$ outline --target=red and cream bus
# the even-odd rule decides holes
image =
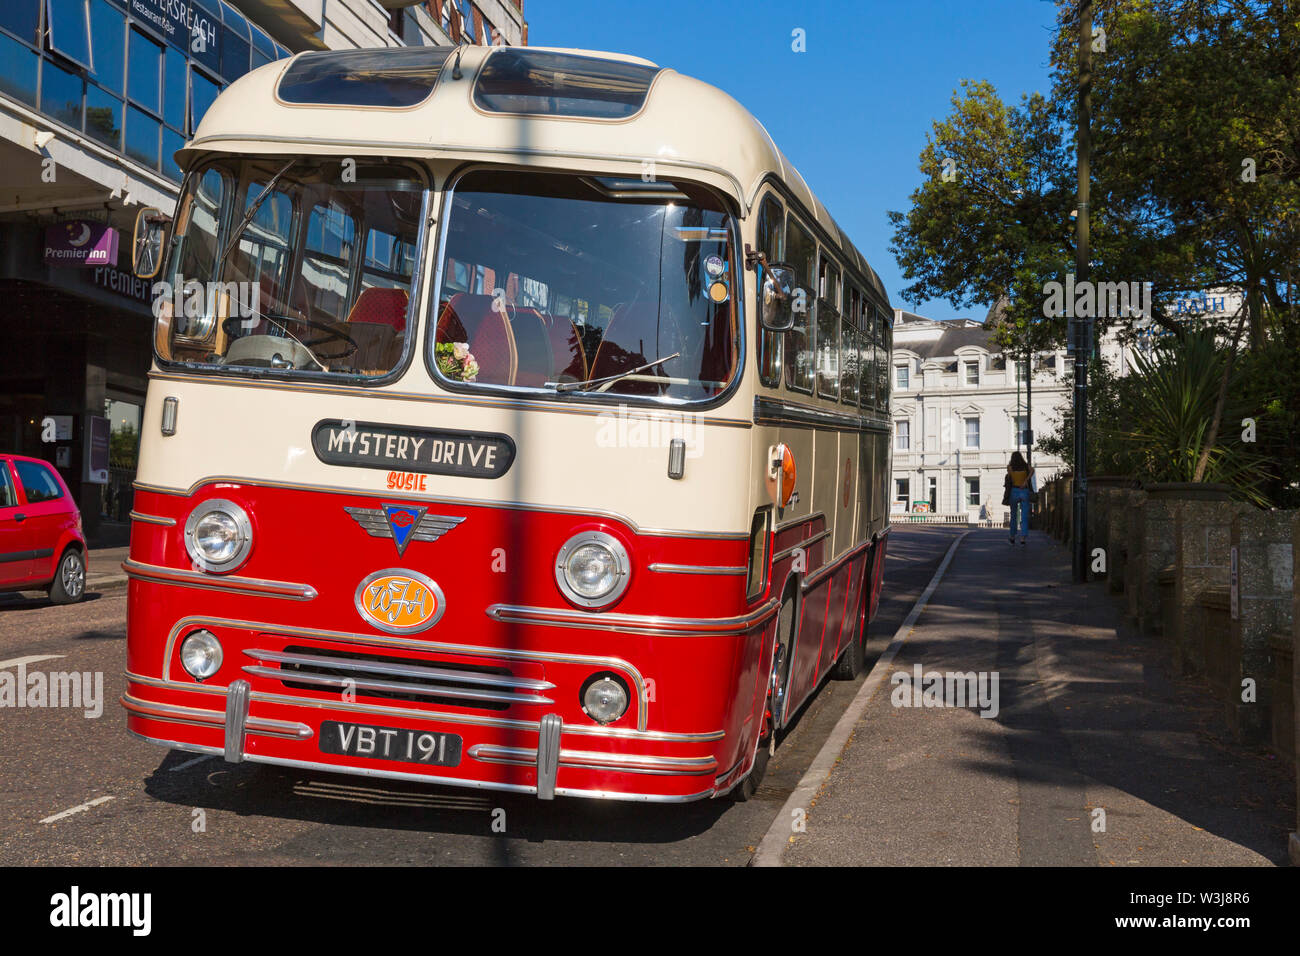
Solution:
[[[865,627],[876,606],[886,545],[891,313],[883,285],[755,119],[720,90],[637,58],[584,51],[465,47],[311,52],[255,70],[223,92],[178,158],[187,172],[173,221],[146,209],[134,240],[137,274],[153,277],[157,318],[129,554],[128,730],[162,746],[266,764],[527,793],[670,802],[752,792],[783,729],[829,673],[850,678],[862,669]]]

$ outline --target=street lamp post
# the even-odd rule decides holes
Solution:
[[[1074,483],[1072,499],[1072,572],[1074,582],[1086,582],[1088,573],[1086,524],[1087,520],[1087,365],[1091,353],[1092,317],[1074,317],[1072,333],[1074,356]],[[1089,266],[1089,199],[1090,153],[1092,0],[1079,0],[1079,74],[1077,124],[1078,202],[1077,212],[1076,282],[1087,282]]]

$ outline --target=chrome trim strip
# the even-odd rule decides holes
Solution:
[[[226,701],[224,747],[224,758],[226,762],[235,763],[242,762],[245,742],[245,729],[248,716],[250,684],[243,680],[235,680],[229,687]]]
[[[385,398],[395,400],[506,409],[542,409],[562,414],[595,416],[609,415],[611,405],[606,402],[577,405],[557,404],[552,400],[531,400],[515,398],[468,397],[459,393],[446,395],[392,390],[376,387],[363,388],[315,382],[289,382],[274,380],[235,379],[215,373],[194,375],[153,369],[148,375],[149,379],[239,387],[266,388],[358,397]],[[685,416],[673,416],[670,408],[631,404],[626,406],[627,416],[672,424],[688,424]],[[689,424],[732,428],[751,429],[754,423],[747,419],[719,418],[700,415],[691,417]]]
[[[498,727],[536,733],[539,722],[428,710],[417,710],[374,704],[337,701],[327,702],[281,694],[253,691],[252,701],[320,709],[329,709],[380,716],[388,716],[445,723]],[[641,730],[594,725],[569,725],[564,728],[565,734],[643,741],[692,743],[722,740],[727,734],[723,731],[689,733]],[[226,688],[153,678],[127,671],[122,674],[129,681],[165,690],[225,695]]]
[[[459,145],[440,147],[427,141],[366,141],[317,137],[309,138],[224,132],[193,140],[184,147],[191,152],[201,149],[220,150],[223,143],[249,142],[253,143],[270,142],[290,144],[298,151],[305,145],[338,147],[344,149],[360,149],[369,154],[394,150],[410,150],[412,155],[404,158],[460,158],[472,162],[478,155],[507,156],[529,156],[547,159],[594,161],[629,164],[640,167],[645,157],[605,153],[588,153],[565,150],[528,148],[519,146],[495,147],[480,145]],[[744,189],[733,173],[724,168],[693,160],[656,157],[657,166],[705,171],[729,182],[734,188],[734,199],[749,212]]]
[[[536,786],[509,784],[450,777],[445,777],[371,768],[345,766],[251,754],[244,758],[248,762],[290,767],[303,770],[320,771],[386,779],[395,779],[420,783],[530,794],[536,793]],[[561,796],[574,796],[601,799],[667,803],[688,802],[712,796],[712,790],[681,796],[650,794],[629,794],[568,788],[556,788],[555,794]]]
[[[224,576],[147,564],[129,558],[120,565],[130,578],[153,583],[231,592],[266,597],[303,601],[314,600],[318,595],[316,589],[306,584],[233,576]]]
[[[358,679],[315,674],[308,672],[296,672],[258,665],[246,665],[241,668],[243,672],[255,676],[269,677],[284,682],[313,684],[331,688],[382,691],[437,697],[510,704],[546,705],[555,703],[551,699],[532,694],[519,694],[503,692],[428,686],[392,681]]]
[[[663,563],[655,563],[648,566],[651,572],[711,575],[745,575],[748,571],[747,567],[722,566],[684,565]]]
[[[177,522],[175,518],[155,515],[138,512],[133,510],[129,514],[130,519],[134,521],[138,521],[142,523],[158,525],[166,527],[176,526]]]
[[[553,800],[554,796],[561,750],[562,719],[557,714],[546,714],[540,720],[538,746],[536,751],[537,797],[543,800]]]
[[[756,424],[769,425],[785,425],[795,427],[817,427],[858,432],[874,432],[887,434],[889,430],[887,426],[878,421],[836,410],[766,397],[758,396],[754,398],[753,415]]]
[[[218,483],[232,483],[256,487],[270,487],[341,494],[456,505],[481,508],[495,508],[604,518],[621,523],[638,535],[666,537],[680,537],[707,540],[731,540],[748,541],[749,533],[715,532],[703,532],[691,530],[642,528],[627,516],[615,512],[597,509],[562,506],[541,506],[520,501],[410,494],[367,488],[272,481],[225,475],[227,476],[209,476],[199,480],[186,489],[173,488],[134,481],[132,487],[136,490],[182,497],[191,497],[203,486]]]
[[[827,529],[777,553],[773,558],[773,564],[791,555],[796,551],[801,549],[805,550],[813,545],[830,536],[831,531]]]
[[[819,519],[825,522],[826,518],[825,512],[817,511],[804,516],[790,519],[777,525],[774,530],[776,534],[805,523],[813,522]]]
[[[258,631],[273,637],[295,636],[371,646],[388,646],[437,653],[458,654],[468,656],[580,664],[620,671],[631,679],[637,691],[637,731],[646,731],[648,716],[645,681],[639,670],[629,662],[621,658],[452,644],[377,634],[367,635],[195,615],[178,620],[170,632],[165,643],[162,673],[170,673],[173,648],[181,631],[191,626],[231,627]],[[301,703],[303,699],[289,697],[289,701]],[[450,720],[461,719],[458,715],[446,715]],[[529,722],[525,726],[537,726]]]
[[[702,775],[712,773],[718,763],[713,756],[678,758],[565,750],[559,752],[558,765],[562,767],[632,773],[668,775]],[[470,757],[481,762],[528,766],[539,761],[538,750],[524,747],[511,747],[489,744],[475,744],[467,751]]]
[[[256,649],[244,649],[242,653],[257,660],[278,663],[298,663],[338,668],[342,670],[363,671],[399,676],[406,676],[433,679],[448,679],[458,682],[530,690],[548,690],[557,687],[553,682],[531,678],[486,674],[413,664],[399,664],[382,662],[357,661],[350,659],[289,652],[279,652]]]
[[[655,616],[608,613],[584,613],[566,609],[494,604],[485,611],[489,617],[500,622],[577,628],[671,637],[676,636],[725,636],[743,634],[765,623],[778,609],[779,599],[773,598],[746,615],[728,618],[671,618]]]
[[[118,702],[129,712],[148,719],[210,728],[226,726],[226,712],[146,701],[125,693]],[[245,723],[246,733],[292,739],[309,739],[315,734],[306,724],[268,718],[248,717]],[[222,749],[214,748],[212,753],[222,753]]]

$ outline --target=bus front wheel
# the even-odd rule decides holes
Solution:
[[[790,651],[793,646],[797,616],[796,602],[798,591],[797,586],[788,587],[780,609],[763,716],[763,723],[756,749],[753,765],[748,775],[732,792],[735,799],[741,802],[747,801],[754,796],[764,777],[774,744],[775,735],[785,707],[790,666]]]

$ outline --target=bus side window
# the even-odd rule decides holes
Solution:
[[[784,212],[782,204],[770,193],[762,203],[756,228],[756,248],[764,254],[768,263],[778,263],[783,261],[784,249]],[[760,326],[759,333],[758,367],[761,384],[770,387],[779,387],[783,361],[784,333],[763,331]]]
[[[840,381],[840,397],[843,404],[856,407],[858,403],[859,390],[858,386],[860,353],[859,330],[861,323],[862,298],[858,288],[852,285],[845,294],[846,306],[842,324],[839,359]]]
[[[876,407],[882,412],[888,413],[889,409],[890,382],[889,375],[892,340],[891,316],[884,310],[878,307],[875,310],[877,318],[876,324],[878,329],[877,366],[877,384]]]
[[[865,299],[862,304],[861,329],[859,336],[860,370],[860,404],[863,409],[876,409],[876,380],[877,358],[875,349],[877,332],[874,306]]]
[[[815,327],[812,317],[817,291],[815,283],[817,245],[810,232],[792,215],[787,218],[786,245],[787,263],[795,270],[797,287],[793,328],[786,333],[786,383],[791,390],[812,393],[815,374]]]
[[[820,396],[836,401],[839,395],[840,302],[840,273],[834,262],[827,258],[823,252],[819,266],[819,291],[817,307],[817,391]]]

